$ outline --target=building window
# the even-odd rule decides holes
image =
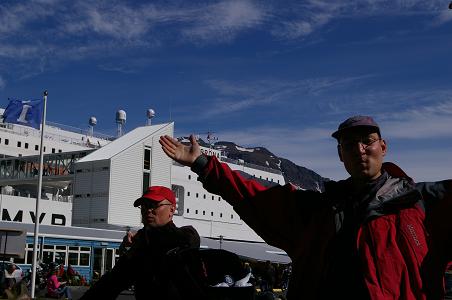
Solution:
[[[74,266],[89,266],[90,258],[90,254],[91,248],[89,247],[83,247],[69,246],[68,255],[68,264],[70,264]]]
[[[221,199],[220,195],[218,198],[218,201],[222,200]]]
[[[35,145],[35,151],[38,151],[39,150],[39,146],[37,145]]]
[[[54,147],[53,149],[52,147],[52,153],[55,153],[56,152]]]
[[[27,143],[24,144],[25,149],[28,149],[29,148],[29,144]]]
[[[188,175],[188,179],[191,180],[191,175]]]
[[[44,152],[46,152],[46,146],[44,146],[43,151]]]
[[[143,168],[146,170],[150,170],[151,168],[151,149],[150,149],[146,147],[144,150],[144,163]]]
[[[195,210],[195,214],[198,214],[198,210]]]
[[[189,213],[189,209],[187,207],[186,212],[187,213]]]
[[[214,196],[211,196],[212,200],[214,200]]]
[[[231,219],[233,219],[233,214],[231,214]]]
[[[205,215],[205,211],[203,211],[203,215]]]
[[[190,196],[190,192],[188,190],[187,192],[187,196]]]
[[[62,153],[62,150],[60,149],[57,151],[60,153]]]
[[[196,192],[196,198],[200,197],[199,196],[198,192],[197,194]]]
[[[220,218],[222,218],[222,213],[220,213]]]
[[[33,244],[31,243],[27,243],[26,245],[25,260],[25,264],[30,264],[30,266],[33,262]],[[40,251],[41,246],[39,243],[38,246],[38,254]]]
[[[143,194],[148,189],[150,182],[150,173],[146,172],[143,172]]]
[[[21,141],[18,141],[17,143],[17,147],[21,147]]]
[[[63,245],[44,245],[43,250],[43,262],[48,264],[49,263],[54,262],[64,264],[66,264],[66,256],[67,246]]]
[[[211,214],[212,218],[214,214],[212,211]]]
[[[203,197],[203,199],[206,199],[206,194],[204,194]]]
[[[9,139],[5,139],[5,145],[9,145]]]

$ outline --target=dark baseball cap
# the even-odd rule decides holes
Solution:
[[[153,186],[148,188],[146,192],[139,198],[134,202],[134,207],[138,207],[139,206],[145,201],[151,201],[160,202],[166,199],[174,205],[176,205],[176,199],[174,194],[171,189],[168,188],[163,186]]]
[[[332,135],[335,139],[339,140],[340,137],[344,132],[356,127],[367,127],[375,130],[378,134],[380,137],[380,130],[378,125],[371,116],[363,116],[357,115],[359,116],[354,116],[349,118],[340,124],[337,131],[335,131]]]

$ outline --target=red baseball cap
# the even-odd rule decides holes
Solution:
[[[146,192],[139,198],[134,202],[134,207],[136,207],[140,206],[143,202],[144,201],[154,201],[159,202],[164,200],[168,200],[171,204],[176,205],[176,199],[174,194],[171,189],[168,188],[163,186],[153,186],[148,188]]]

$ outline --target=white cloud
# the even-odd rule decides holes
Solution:
[[[452,127],[452,96],[450,96],[449,100],[444,100],[441,102],[425,106],[420,106],[400,112],[392,114],[385,118],[381,125],[384,129],[385,135],[392,138],[415,139],[424,139],[452,137],[452,131],[450,130]]]
[[[356,0],[352,1],[332,0],[308,0],[306,1],[294,3],[286,8],[280,7],[283,14],[287,15],[284,21],[278,22],[272,27],[271,32],[276,37],[290,40],[295,39],[304,38],[308,36],[334,21],[339,19],[358,18],[363,18],[371,16],[384,16],[407,15],[412,15],[416,14],[429,15],[433,18],[437,18],[440,22],[449,21],[451,17],[448,13],[444,12],[447,8],[444,1],[438,0],[425,1],[423,0],[398,0],[392,1],[382,0],[378,1],[372,0]]]
[[[272,104],[299,98],[305,99],[306,102],[311,97],[320,96],[337,89],[343,89],[359,83],[369,78],[373,77],[373,75],[365,75],[361,76],[353,76],[341,78],[328,77],[316,78],[311,78],[299,80],[287,80],[271,79],[243,82],[244,81],[237,82],[222,80],[208,80],[204,82],[213,89],[220,95],[216,99],[210,100],[210,105],[204,105],[204,112],[203,117],[208,118],[230,113],[238,112],[252,107]]]
[[[191,24],[188,24],[186,28],[182,30],[182,34],[187,38],[197,43],[214,42],[228,42],[234,39],[236,36],[244,31],[260,26],[266,16],[265,8],[257,5],[254,1],[222,1],[197,10],[198,14],[197,18],[193,19]]]
[[[391,144],[389,144],[389,152],[385,160],[395,162],[411,177],[417,182],[424,181],[435,181],[447,179],[451,177],[452,161],[450,158],[452,151],[452,146],[448,145],[444,146],[439,141],[437,144],[426,148],[418,149],[415,147],[411,147],[406,149],[402,149],[398,151],[394,151],[390,149]]]
[[[438,14],[437,18],[433,21],[433,25],[436,26],[442,25],[451,21],[452,21],[452,9],[445,9]]]

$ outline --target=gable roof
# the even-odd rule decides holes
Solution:
[[[138,127],[108,144],[93,152],[79,160],[78,162],[88,162],[93,161],[104,160],[109,159],[122,152],[128,148],[155,134],[164,128],[169,126],[173,126],[173,122],[169,123],[165,123],[156,125]]]

